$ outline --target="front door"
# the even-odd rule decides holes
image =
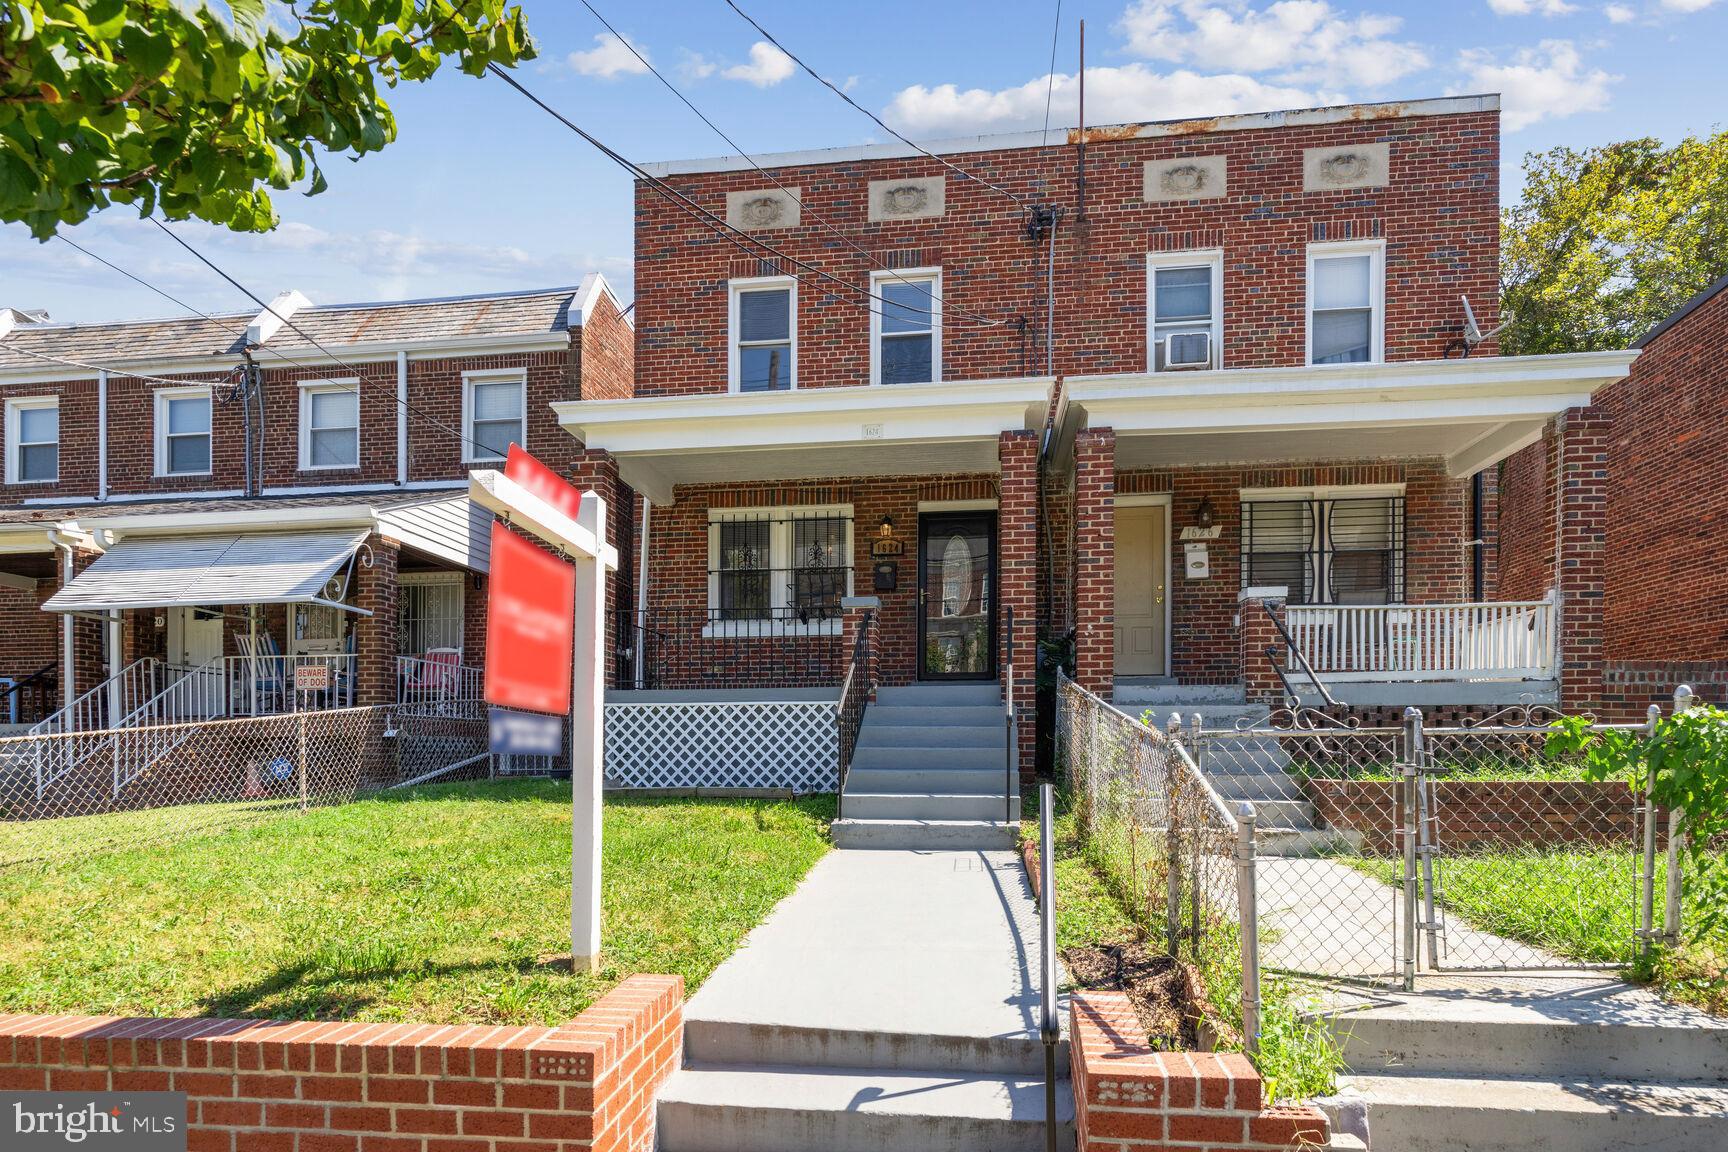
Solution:
[[[1115,512],[1115,674],[1121,676],[1163,676],[1167,670],[1166,601],[1169,563],[1168,508],[1162,504],[1118,507]]]
[[[994,569],[995,512],[984,511],[921,515],[919,523],[919,678],[925,680],[987,680],[995,678]]]
[[[175,691],[164,694],[156,721],[183,721],[214,717],[223,714],[224,669],[222,664],[224,615],[221,608],[185,607],[172,610],[169,615],[169,663],[184,670],[174,674]]]

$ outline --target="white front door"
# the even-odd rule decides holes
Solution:
[[[206,718],[223,713],[223,631],[224,617],[220,608],[184,607],[171,610],[168,616],[168,658],[171,665],[190,670],[182,674],[175,691],[166,696],[163,719],[170,721]]]

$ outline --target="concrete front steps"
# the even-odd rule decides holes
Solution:
[[[1602,977],[1538,977],[1511,987],[1463,984],[1391,997],[1368,1009],[1339,1016],[1333,1024],[1352,1074],[1341,1079],[1341,1090],[1365,1102],[1371,1148],[1408,1152],[1611,1152],[1632,1148],[1671,1152],[1728,1147],[1728,1022],[1660,1000],[1647,992]]]
[[[834,844],[843,848],[1011,849],[1019,816],[1018,783],[1008,779],[1006,723],[998,684],[922,684],[878,689],[877,700],[866,708],[844,794],[843,817],[831,826]]]

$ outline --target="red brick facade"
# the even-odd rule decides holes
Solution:
[[[123,1092],[172,1091],[187,1093],[186,1146],[193,1152],[284,1152],[345,1149],[349,1152],[496,1152],[518,1150],[648,1152],[653,1146],[655,1092],[682,1062],[682,979],[678,976],[632,976],[575,1019],[560,1027],[442,1026],[281,1021],[0,1015],[0,1088],[11,1091]]]
[[[1563,568],[1560,576],[1579,590],[1562,608],[1567,627],[1599,628],[1599,649],[1577,674],[1576,699],[1614,719],[1639,720],[1650,703],[1668,703],[1676,686],[1687,682],[1707,700],[1728,701],[1728,577],[1716,549],[1728,516],[1728,491],[1718,480],[1728,449],[1728,365],[1721,353],[1728,336],[1728,291],[1718,290],[1646,344],[1627,378],[1601,392],[1584,425],[1572,419],[1504,464],[1498,528],[1501,595],[1511,597],[1553,581],[1555,444],[1563,438],[1566,450],[1566,498],[1574,505],[1601,497],[1599,539],[1580,573]],[[1568,533],[1580,532],[1576,507],[1569,511]]]

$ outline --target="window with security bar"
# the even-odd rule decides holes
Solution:
[[[1290,604],[1364,605],[1402,603],[1405,593],[1404,499],[1400,496],[1249,500],[1242,503],[1243,587],[1286,586]]]
[[[710,515],[709,624],[725,626],[722,635],[752,635],[825,624],[839,625],[842,599],[850,593],[852,566],[852,521],[849,507],[718,510]]]
[[[420,656],[435,648],[462,649],[464,638],[464,587],[461,573],[404,573],[401,578],[402,596],[400,651],[403,655]]]

